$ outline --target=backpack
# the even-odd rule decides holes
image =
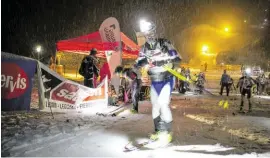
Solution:
[[[83,61],[80,66],[79,70],[79,74],[82,76],[86,75],[85,74],[85,62]]]
[[[90,69],[92,68],[93,70],[92,66],[93,68],[93,62],[91,58],[89,58],[85,57],[82,61],[81,65],[79,69],[79,74],[85,77],[89,77],[89,71],[91,71]]]

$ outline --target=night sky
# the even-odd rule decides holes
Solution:
[[[121,27],[121,31],[128,35],[131,39],[135,40],[134,32],[138,29],[137,23],[141,17],[150,19],[157,23],[160,36],[165,36],[173,39],[174,35],[180,32],[187,27],[204,23],[215,25],[215,20],[214,15],[227,12],[234,12],[239,19],[246,18],[254,25],[258,25],[260,21],[267,16],[265,9],[269,9],[269,0],[2,0],[2,31],[2,51],[18,54],[26,56],[30,56],[35,46],[39,44],[43,47],[44,51],[43,57],[48,57],[55,52],[55,43],[59,40],[71,38],[93,32],[98,30],[102,21],[111,16],[118,19]]]

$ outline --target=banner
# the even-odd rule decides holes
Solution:
[[[49,112],[51,110],[54,112],[80,112],[85,111],[96,112],[107,107],[108,103],[108,89],[107,76],[97,88],[89,88],[72,81],[63,78],[55,72],[51,70],[40,62],[38,65],[39,89],[39,94],[41,102],[40,103],[40,110]]]
[[[4,111],[30,110],[31,95],[33,82],[32,83],[36,69],[37,61],[33,59],[20,56],[8,53],[2,52],[1,53],[1,106],[1,110]]]
[[[119,24],[116,18],[111,17],[105,20],[104,20],[99,29],[99,32],[103,43],[109,43],[103,46],[109,48],[104,48],[105,50],[109,50],[105,52],[106,54],[107,62],[108,62],[111,74],[111,83],[115,88],[117,93],[118,93],[120,84],[120,80],[119,76],[114,75],[115,68],[120,65],[121,65],[122,60],[122,56],[121,39],[121,33]]]

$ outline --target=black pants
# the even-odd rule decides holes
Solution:
[[[247,95],[247,96],[249,107],[250,112],[252,109],[252,105],[250,100],[251,96],[251,89],[241,89],[241,100],[240,111],[244,110],[243,109],[244,103],[244,98],[246,93]]]
[[[244,89],[244,88],[240,91],[242,96],[246,96],[244,95],[247,94],[247,98],[250,99],[251,97],[251,89]]]
[[[89,79],[85,78],[84,81],[84,85],[87,87],[91,88],[95,88],[94,85],[94,79]]]
[[[132,97],[133,109],[137,111],[138,113],[138,106],[139,98],[141,87],[141,83],[142,83],[141,79],[135,79],[132,84],[133,84],[132,87],[133,88],[132,91]]]
[[[220,95],[224,94],[223,93],[223,90],[225,86],[226,88],[226,93],[228,97],[229,95],[229,84],[227,83],[222,83],[221,86]]]

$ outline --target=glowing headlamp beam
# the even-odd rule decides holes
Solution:
[[[252,73],[251,72],[251,70],[252,69],[249,68],[245,69],[245,72],[248,74]]]
[[[140,30],[141,32],[145,32],[149,31],[151,27],[151,23],[144,20],[141,20],[140,23]]]

